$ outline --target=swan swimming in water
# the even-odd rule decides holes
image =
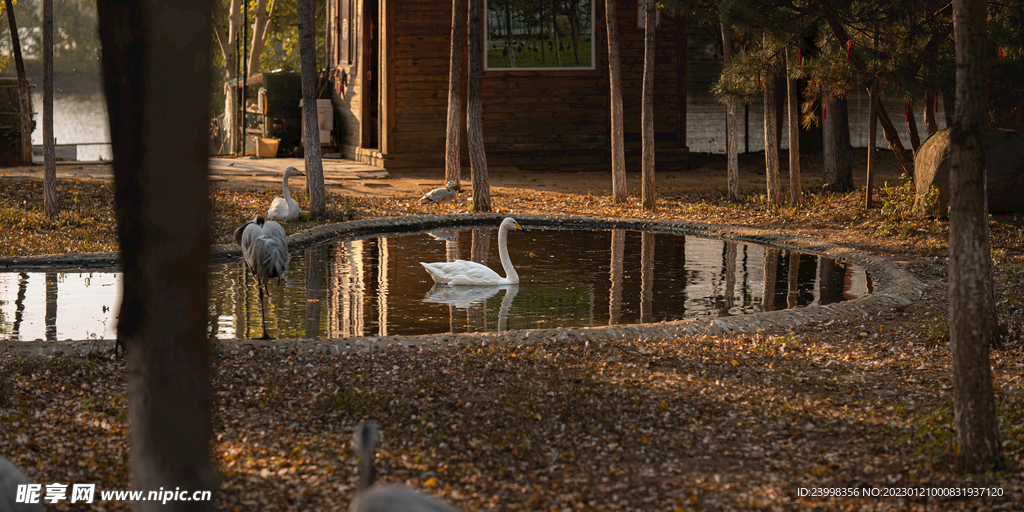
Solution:
[[[283,197],[278,197],[274,198],[268,211],[266,219],[270,220],[291,221],[297,220],[301,212],[299,204],[291,197],[288,186],[288,180],[290,176],[306,176],[294,167],[288,166],[283,173]]]
[[[508,254],[507,245],[508,230],[515,229],[521,231],[527,231],[516,221],[510,217],[504,219],[500,226],[498,236],[498,245],[500,258],[506,277],[501,276],[493,270],[486,266],[472,261],[458,260],[453,262],[421,263],[437,284],[460,285],[506,285],[519,283],[519,276],[514,269]]]

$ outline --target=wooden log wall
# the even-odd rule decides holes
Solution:
[[[567,164],[591,166],[608,162],[609,117],[606,34],[602,1],[597,0],[592,35],[597,64],[594,70],[486,71],[483,78],[484,100],[484,137],[490,166],[551,167]],[[401,14],[392,17],[382,38],[390,43],[388,65],[391,82],[388,98],[387,167],[436,168],[443,166],[446,123],[451,12],[450,0],[389,0],[388,12]],[[659,140],[673,139],[678,126],[677,103],[678,19],[663,15],[657,32],[655,122]],[[640,133],[641,82],[643,69],[643,30],[636,27],[636,4],[620,1],[618,12],[624,94],[625,129],[627,136]],[[355,144],[348,133],[358,129],[360,107],[359,81],[354,66],[349,74],[344,98],[336,102],[343,124],[343,143]]]

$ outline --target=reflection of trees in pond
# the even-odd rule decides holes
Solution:
[[[592,24],[593,9],[592,0],[489,0],[487,4],[487,59],[486,68],[593,67],[592,50]]]
[[[655,244],[655,234],[646,230],[641,233],[641,288],[640,323],[646,323],[650,321],[653,305],[654,266]]]
[[[305,338],[319,339],[321,312],[327,275],[328,249],[326,245],[321,245],[305,249],[305,287],[306,303]]]
[[[731,315],[730,311],[734,305],[734,301],[736,274],[736,266],[737,244],[729,242],[723,243],[723,266],[725,270],[725,281],[726,283],[724,295],[724,303],[722,307],[719,311],[719,316],[724,317]]]
[[[780,252],[778,249],[770,248],[765,249],[764,274],[764,280],[762,298],[762,311],[775,311],[775,288],[776,284],[778,263]]]
[[[611,250],[610,279],[611,283],[609,297],[609,325],[613,325],[618,324],[620,319],[622,306],[623,274],[623,264],[625,241],[625,231],[621,229],[614,229],[611,234]]]

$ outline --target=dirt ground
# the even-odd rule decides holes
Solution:
[[[511,190],[602,195],[611,195],[611,179],[608,171],[566,172],[525,171],[514,167],[493,167],[488,172],[492,188],[496,193]],[[354,177],[337,179],[327,185],[328,190],[342,194],[359,197],[418,197],[429,190],[444,185],[444,170],[439,169],[435,172],[419,171],[390,171],[385,179],[369,179]],[[670,197],[684,193],[724,191],[726,187],[726,155],[712,154],[691,154],[690,169],[656,173],[656,187],[661,197]],[[763,193],[765,189],[764,152],[740,155],[740,188],[747,193]],[[58,178],[113,180],[111,164],[76,163],[58,164]],[[256,174],[249,176],[235,174],[221,179],[216,172],[211,172],[213,187],[233,189],[248,189],[272,186],[278,183],[280,178]],[[898,182],[902,170],[890,152],[880,150],[874,181],[875,186]],[[801,183],[804,188],[820,188],[823,184],[819,153],[801,156]],[[16,179],[42,179],[43,166],[3,168],[0,176]],[[865,183],[866,150],[856,150],[853,155],[854,183],[858,187]],[[641,187],[640,170],[632,170],[626,174],[630,194],[639,195]],[[789,187],[788,153],[784,152],[780,156],[783,185]],[[305,179],[293,178],[288,184],[296,194],[305,193]],[[470,192],[471,178],[469,168],[463,167],[462,192]]]
[[[948,222],[913,216],[911,187],[879,191],[880,205],[865,211],[861,194],[808,194],[800,207],[770,208],[755,197],[738,203],[724,201],[725,160],[723,155],[695,155],[690,171],[658,172],[659,212],[648,215],[637,204],[641,176],[629,173],[631,201],[624,206],[610,203],[608,173],[531,173],[499,168],[490,171],[496,206],[511,212],[587,215],[604,218],[670,218],[742,226],[808,236],[894,259],[929,285],[923,297],[908,306],[857,319],[838,319],[776,332],[588,342],[472,344],[431,349],[350,351],[333,357],[267,347],[215,354],[211,375],[214,395],[212,458],[220,479],[214,497],[218,510],[339,510],[351,501],[357,481],[350,434],[357,421],[373,417],[384,431],[376,462],[383,482],[410,485],[468,511],[677,511],[820,510],[937,511],[1024,511],[1024,217],[992,216],[991,227],[998,316],[1006,327],[1006,343],[990,353],[1004,469],[973,476],[958,468],[946,295]],[[23,358],[0,353],[0,453],[13,459],[34,482],[97,483],[97,491],[130,487],[126,361],[99,352],[86,357]],[[434,208],[412,200],[444,180],[440,168],[436,173],[392,174],[387,178],[342,180],[328,191],[354,197],[331,204],[357,218],[433,213]],[[270,180],[236,178],[216,181],[211,226],[214,236],[225,239],[281,189]],[[70,228],[10,214],[0,217],[4,230],[20,231],[37,255],[42,238],[75,238]],[[763,153],[741,156],[743,190],[752,197],[764,193]],[[98,217],[111,217],[109,187],[74,184]],[[0,198],[39,210],[41,186],[0,188]],[[85,181],[109,179],[109,166],[65,166],[60,171]],[[802,158],[804,187],[821,190],[820,154]],[[876,186],[899,181],[900,169],[890,153],[881,152]],[[855,185],[863,185],[865,152],[857,150],[853,162]],[[41,168],[2,171],[13,179],[39,179]],[[128,510],[124,501],[100,503],[93,510]],[[305,230],[319,221],[304,219],[288,229]],[[304,204],[304,184],[295,179],[295,196]],[[456,211],[469,211],[465,191]],[[79,510],[66,502],[49,508]]]

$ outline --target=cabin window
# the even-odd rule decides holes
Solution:
[[[487,28],[485,46],[485,70],[510,70],[595,69],[594,27],[594,0],[486,0]]]

